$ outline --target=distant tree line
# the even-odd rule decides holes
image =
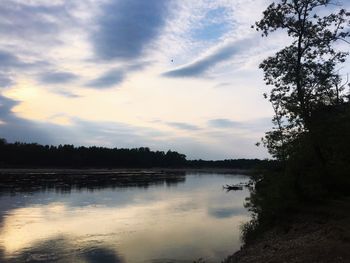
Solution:
[[[4,139],[0,139],[0,168],[13,167],[34,168],[53,167],[76,168],[142,168],[161,167],[180,168],[184,167],[197,168],[205,168],[209,167],[243,169],[251,169],[264,161],[256,159],[244,159],[216,161],[194,160],[187,160],[186,155],[170,150],[166,152],[162,151],[152,151],[146,147],[134,148],[130,149],[98,147],[94,146],[88,147],[83,146],[77,147],[70,145],[61,145],[57,146],[47,145],[42,145],[35,143],[20,143],[22,142],[9,143]]]
[[[199,159],[201,160],[188,160],[187,163],[187,167],[200,168],[212,168],[210,167],[217,168],[239,169],[250,169],[264,167],[268,164],[272,163],[273,161],[264,160],[256,159],[237,159],[213,160],[203,160]]]
[[[101,168],[148,167],[165,167],[182,166],[186,164],[186,156],[182,154],[170,150],[166,152],[160,151],[152,151],[146,147],[127,149],[110,148],[93,146],[91,147],[83,147],[85,146],[76,147],[72,145],[62,145],[56,146],[42,145],[35,143],[20,143],[22,142],[9,143],[4,139],[0,139],[0,166],[5,167],[66,167],[77,168],[92,167]]]

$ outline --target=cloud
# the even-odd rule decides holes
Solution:
[[[135,71],[139,71],[152,64],[152,62],[148,61],[142,61],[144,62],[140,62],[128,65],[124,65],[124,66],[119,68],[110,70],[104,73],[99,77],[90,81],[86,84],[87,87],[94,88],[111,88],[116,86],[120,84],[126,79],[127,75],[127,74],[131,73]]]
[[[65,90],[54,90],[54,93],[61,95],[67,98],[80,98],[81,96]]]
[[[168,135],[153,128],[140,127],[118,122],[96,122],[88,121],[75,117],[70,118],[71,124],[66,126],[46,122],[32,121],[18,117],[11,111],[19,102],[0,95],[0,138],[4,138],[11,142],[17,141],[26,142],[35,142],[43,144],[54,144],[95,145],[111,147],[122,147],[126,148],[147,146],[159,149],[159,145],[157,145],[157,139]]]
[[[41,74],[39,78],[40,82],[47,84],[63,84],[68,83],[78,78],[78,76],[72,73],[66,72],[47,72],[42,74]]]
[[[136,147],[148,146],[149,147],[154,145],[158,137],[162,137],[167,135],[167,134],[154,129],[153,128],[141,127],[119,122],[93,122],[77,118],[72,118],[73,127],[71,128],[78,132],[77,133],[81,135],[82,140],[78,139],[79,143],[91,145],[99,145],[111,147],[125,148]]]
[[[192,131],[201,129],[198,126],[186,123],[180,122],[166,122],[167,125],[174,127],[179,129]]]
[[[105,73],[101,76],[87,83],[88,88],[89,87],[96,88],[110,88],[119,84],[122,83],[125,78],[125,73],[123,70],[119,69],[114,69],[116,70],[112,70]]]
[[[16,106],[18,102],[14,100],[6,98],[6,97],[0,95],[0,117],[2,120],[6,119],[10,116],[12,115],[11,110],[14,106]]]
[[[239,122],[228,119],[223,118],[221,119],[213,119],[208,121],[208,126],[211,127],[223,129],[232,129],[232,128],[248,130],[252,132],[261,131],[259,132],[264,132],[272,128],[272,122],[270,117],[264,117],[262,118],[261,118],[250,120]]]
[[[1,63],[0,64],[0,68],[7,70],[7,69],[14,68],[23,68],[29,66],[33,64],[23,62],[16,56],[9,52],[8,51],[0,50],[0,59]]]
[[[232,83],[228,82],[222,82],[217,84],[213,87],[216,88],[223,88],[232,86]]]
[[[158,130],[154,128],[136,126],[118,122],[95,122],[84,120],[73,116],[68,116],[70,120],[70,125],[60,125],[47,122],[42,122],[26,120],[17,116],[12,112],[12,108],[16,106],[18,102],[0,95],[0,137],[4,138],[11,142],[15,141],[28,142],[37,142],[43,144],[54,144],[94,145],[123,148],[142,147],[149,147],[154,150],[161,150],[165,151],[171,149],[185,154],[190,158],[214,159],[237,158],[263,158],[267,156],[266,150],[255,146],[256,139],[240,135],[234,135],[223,130],[221,133],[203,134],[199,137],[195,138],[188,136],[180,136],[175,133],[171,133]]]
[[[95,54],[98,58],[103,60],[128,59],[134,59],[140,57],[147,46],[156,39],[161,30],[164,26],[170,0],[158,1],[160,0],[148,0],[146,1],[132,0],[126,1],[112,1],[102,7],[102,13],[99,18],[97,30],[92,34],[92,38]]]
[[[13,85],[15,83],[13,79],[7,74],[5,73],[1,73],[0,71],[0,88],[8,87]]]
[[[168,77],[176,78],[193,77],[199,77],[206,73],[206,72],[214,67],[218,64],[227,60],[231,59],[235,56],[242,53],[247,51],[251,44],[251,39],[245,39],[238,41],[226,45],[216,49],[199,59],[193,62],[186,65],[173,70],[168,71],[162,74],[163,76]]]
[[[7,72],[13,69],[20,70],[27,69],[25,70],[32,69],[36,69],[45,66],[46,68],[49,64],[49,62],[41,61],[26,62],[22,60],[17,56],[13,54],[10,52],[4,50],[0,50],[0,70]]]
[[[5,94],[23,101],[18,110],[22,112],[29,108],[34,111],[22,113],[29,118],[48,116],[37,111],[51,104],[50,115],[60,114],[70,120],[69,125],[49,117],[41,121],[27,120],[16,115],[13,107],[18,106],[18,102],[8,98],[0,97],[0,135],[10,140],[56,144],[65,143],[126,147],[147,146],[157,150],[173,149],[186,154],[192,158],[224,158],[261,155],[254,148],[253,125],[242,123],[235,128],[232,119],[225,123],[213,122],[216,127],[201,123],[201,117],[207,108],[194,111],[192,115],[199,118],[192,123],[178,122],[170,117],[186,120],[186,113],[177,106],[183,96],[195,105],[197,96],[187,96],[189,91],[192,95],[198,92],[192,89],[194,82],[173,82],[169,79],[159,78],[159,68],[164,67],[162,72],[172,69],[168,77],[205,77],[214,67],[230,65],[225,74],[232,69],[232,61],[239,64],[243,59],[241,50],[251,44],[248,40],[231,42],[234,36],[248,38],[244,31],[238,29],[243,27],[238,20],[240,13],[249,16],[247,1],[239,0],[239,4],[225,3],[221,1],[186,1],[182,2],[153,0],[95,0],[81,1],[59,0],[55,1],[35,0],[2,0],[0,7],[0,87],[7,87]],[[100,97],[116,94],[105,89],[115,87],[130,79],[135,87],[142,85],[148,88],[119,94],[122,98],[115,103],[120,108],[135,112],[135,117],[145,120],[151,118],[160,119],[161,125],[145,123],[146,127],[115,121],[116,116],[108,110],[109,104],[104,104],[84,88],[88,87],[100,90]],[[213,116],[231,116],[227,109],[227,97],[244,99],[240,91],[254,85],[239,82],[243,76],[238,79],[230,73],[230,77],[221,78],[222,83],[231,82],[235,89],[212,90],[201,97],[202,104],[212,103]],[[102,108],[104,120],[114,120],[109,123],[83,120],[94,116],[83,114],[81,104]],[[231,110],[236,111],[243,110],[240,120],[252,115],[253,107],[247,113],[238,102]],[[174,98],[165,112],[157,112],[157,107],[164,108],[164,102],[170,97]],[[153,67],[138,73],[132,80],[133,72],[142,71],[147,64],[141,61],[152,60]],[[46,96],[48,91],[71,99]],[[215,82],[204,83],[204,89],[213,87]],[[144,103],[146,93],[152,95],[149,103]],[[52,104],[49,100],[65,101],[72,104],[57,103]],[[127,122],[132,122],[128,114],[122,118]],[[255,6],[257,1],[249,0],[249,6]],[[145,110],[143,106],[150,103],[154,106]],[[36,80],[37,84],[32,93],[30,88]],[[218,43],[219,37],[221,44],[212,49],[211,45]],[[72,101],[80,95],[85,98]],[[165,64],[173,67],[164,69]],[[19,86],[11,87],[16,81]],[[218,132],[211,136],[210,131]],[[124,103],[135,100],[132,104]],[[71,74],[68,69],[74,69]]]
[[[60,24],[70,18],[66,7],[62,4],[35,3],[34,1],[25,1],[25,3],[19,1],[3,0],[0,6],[0,17],[2,18],[0,21],[0,35],[5,35],[14,39],[25,39],[27,43],[30,40],[38,43],[38,38],[41,39],[45,38],[51,42],[56,37],[52,37],[59,32]]]
[[[1,120],[0,129],[0,137],[5,138],[10,141],[34,142],[49,143],[54,143],[55,141],[54,136],[49,135],[46,131],[53,127],[49,125],[45,125],[47,130],[44,130],[40,124],[23,119],[15,116],[11,109],[16,106],[19,102],[5,97],[0,95],[0,122]]]
[[[234,121],[227,119],[213,119],[208,121],[208,125],[212,127],[219,128],[226,128],[241,127],[242,125],[242,123]]]

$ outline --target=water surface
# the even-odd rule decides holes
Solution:
[[[222,189],[223,184],[234,184],[248,181],[246,177],[238,175],[196,173],[190,173],[167,180],[157,181],[153,183],[116,185],[112,187],[81,187],[64,184],[61,188],[49,187],[42,187],[32,190],[13,187],[17,191],[5,191],[0,194],[0,262],[126,262],[131,263],[146,262],[191,262],[202,257],[206,262],[219,262],[240,247],[239,226],[250,218],[243,206],[244,200],[249,190],[227,192]]]

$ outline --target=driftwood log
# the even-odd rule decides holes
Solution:
[[[226,184],[226,185],[222,187],[228,191],[232,191],[243,190],[243,186],[241,185],[230,185]]]

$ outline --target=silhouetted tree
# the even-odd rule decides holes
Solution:
[[[348,52],[334,49],[334,43],[340,40],[346,42],[350,35],[348,18],[350,14],[343,9],[338,12],[323,16],[318,15],[318,12],[323,13],[321,9],[333,4],[328,0],[283,0],[278,3],[272,3],[263,13],[263,18],[255,24],[256,30],[261,31],[263,36],[267,36],[272,32],[278,30],[285,30],[291,40],[291,44],[278,52],[273,56],[267,58],[260,65],[264,72],[265,84],[274,86],[269,94],[263,95],[271,101],[275,114],[273,120],[276,125],[275,129],[267,133],[263,141],[273,156],[284,161],[290,154],[293,142],[301,135],[306,132],[310,134],[312,139],[313,129],[311,123],[312,113],[319,108],[328,105],[338,105],[348,100],[344,90],[345,85],[341,84],[341,78],[337,66],[344,62]],[[312,142],[314,149],[320,159],[324,161],[316,142]]]
[[[273,3],[264,11],[262,19],[256,23],[255,27],[264,37],[277,30],[286,31],[291,41],[289,45],[263,61],[260,66],[263,70],[266,84],[272,86],[271,92],[263,95],[271,102],[275,113],[273,120],[275,127],[272,131],[267,132],[263,140],[269,151],[277,160],[277,164],[253,175],[254,186],[248,199],[246,205],[253,214],[253,219],[243,227],[243,238],[247,241],[252,239],[267,227],[280,224],[305,205],[349,195],[350,179],[350,107],[349,96],[345,90],[347,82],[343,83],[338,70],[339,65],[345,62],[348,53],[341,50],[336,50],[334,44],[338,41],[348,42],[350,22],[349,18],[350,14],[343,9],[324,16],[318,14],[324,14],[328,5],[332,5],[329,0],[282,0],[277,3]]]

